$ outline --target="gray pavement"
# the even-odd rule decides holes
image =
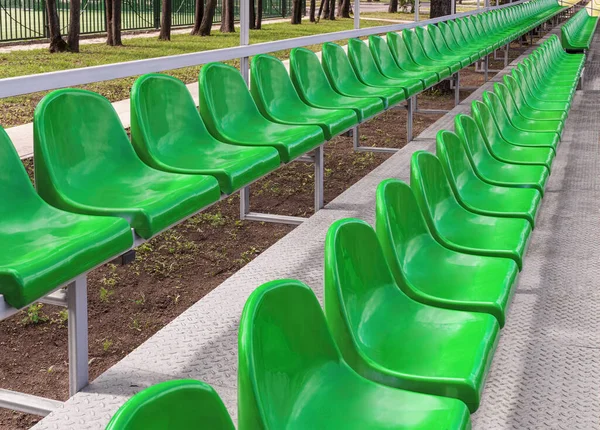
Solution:
[[[600,427],[600,361],[597,350],[600,346],[600,250],[598,219],[600,211],[600,154],[598,150],[600,115],[599,91],[595,89],[600,80],[594,64],[588,64],[589,74],[585,88],[576,95],[521,275],[488,379],[480,409],[472,418],[474,429],[591,429]],[[68,401],[59,409],[40,422],[34,429],[102,429],[122,403],[134,393],[152,384],[174,378],[197,378],[212,384],[223,399],[232,416],[236,418],[237,330],[244,303],[251,292],[263,282],[279,278],[297,278],[311,286],[322,300],[323,242],[328,227],[335,220],[346,217],[358,217],[373,223],[376,185],[383,179],[392,177],[408,180],[410,155],[417,150],[434,150],[436,130],[450,127],[455,113],[468,111],[470,101],[492,86],[488,83],[413,141],[222,284]],[[589,59],[594,59],[600,47],[597,40]]]

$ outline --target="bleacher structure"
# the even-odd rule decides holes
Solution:
[[[68,307],[70,399],[65,403],[0,389],[0,406],[45,416],[36,429],[134,429],[195,428],[226,429],[341,428],[348,429],[597,428],[599,367],[569,370],[571,354],[586,355],[571,343],[581,337],[581,349],[596,348],[597,317],[590,316],[600,303],[600,295],[591,292],[600,254],[581,219],[591,224],[597,214],[598,111],[595,73],[582,80],[594,50],[593,33],[578,12],[559,29],[541,32],[573,12],[553,0],[531,0],[420,23],[362,30],[315,37],[291,47],[289,68],[268,53],[282,48],[281,43],[214,54],[219,61],[246,51],[241,72],[202,53],[93,69],[104,79],[149,72],[138,78],[131,91],[131,139],[108,100],[90,91],[67,88],[54,90],[39,103],[34,114],[35,190],[5,131],[0,129],[3,196],[0,241],[9,252],[0,254],[0,320],[37,301]],[[135,247],[235,192],[240,192],[241,219],[297,224],[297,228],[90,384],[88,382],[86,273],[103,263],[128,256]],[[352,130],[355,150],[391,151],[359,146],[358,126],[382,112],[401,105],[408,109],[408,145],[323,208],[323,149],[329,139]],[[250,212],[249,185],[293,160],[315,164],[315,215],[305,218]],[[411,123],[419,94],[446,79],[453,80],[457,106],[414,140]],[[35,76],[0,80],[0,97],[91,82],[80,70],[55,73],[44,81]],[[488,81],[488,56],[535,31],[541,40],[506,68]],[[554,319],[547,325],[560,333],[553,337],[544,331],[548,313],[566,303],[593,321],[577,334]],[[182,81],[156,72],[191,62],[201,64],[198,108]],[[486,83],[465,101],[459,101],[460,70],[481,61]],[[536,398],[536,390],[555,378],[563,378],[564,397]],[[562,360],[544,368],[544,348],[558,345]],[[304,47],[315,40],[323,41],[321,57]],[[572,40],[587,41],[586,48],[574,54]],[[552,316],[577,326],[575,314]],[[349,37],[347,49],[332,42]],[[571,203],[569,214],[562,211],[563,199]],[[598,382],[595,388],[580,388],[587,381]],[[575,401],[594,397],[585,408]],[[587,412],[567,410],[576,403]],[[561,288],[576,291],[569,300]]]

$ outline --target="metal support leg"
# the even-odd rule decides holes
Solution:
[[[412,96],[414,97],[410,97],[407,101],[407,143],[411,142],[413,139],[413,131],[414,105],[416,98],[416,96]]]
[[[358,149],[360,145],[360,140],[359,142],[360,137],[359,130],[359,126],[355,126],[357,127],[352,128],[353,148],[355,151],[358,150]]]
[[[324,207],[324,149],[323,144],[314,150],[314,167],[315,171],[314,178],[314,200],[315,212],[316,212]]]
[[[488,81],[489,62],[489,57],[490,56],[486,55],[484,61],[484,83]]]
[[[460,73],[458,70],[455,75],[455,86],[454,90],[455,96],[455,106],[457,106],[460,102]]]
[[[529,33],[530,35],[530,46],[533,46],[533,30]]]
[[[250,211],[250,203],[249,199],[250,195],[250,188],[251,187],[247,186],[240,189],[240,220],[245,220],[247,215]]]
[[[506,68],[508,65],[508,55],[509,51],[510,43],[509,43],[505,45],[504,60],[504,67]]]
[[[69,388],[70,396],[72,396],[88,385],[88,326],[87,303],[87,282],[86,275],[80,275],[67,289],[68,315],[68,343],[69,365]]]

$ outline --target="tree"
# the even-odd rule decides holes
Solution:
[[[251,29],[255,29],[256,27],[256,17],[255,4],[255,0],[249,0],[249,28]]]
[[[390,2],[388,8],[388,12],[391,13],[397,13],[398,11],[398,0],[390,0]]]
[[[171,33],[172,15],[172,0],[162,0],[161,23],[160,27],[160,31],[158,39],[161,40],[170,40]]]
[[[263,7],[263,0],[257,0],[257,5],[256,22],[255,29],[261,29],[262,25]]]
[[[204,1],[202,0],[195,0],[195,4],[194,26],[191,32],[191,35],[199,35],[200,33],[200,26],[203,18],[204,12]]]
[[[234,0],[223,0],[223,4],[221,22],[220,31],[223,33],[235,33],[234,18]]]
[[[323,15],[320,14],[320,18],[321,16],[325,19],[327,19],[329,18],[330,8],[330,2],[335,0],[321,0],[321,7],[320,12],[321,10],[323,11]]]
[[[107,44],[111,46],[122,46],[121,35],[121,0],[106,0],[106,18],[107,22],[106,26],[107,30]]]
[[[49,52],[53,53],[58,52],[63,52],[67,50],[67,43],[63,39],[61,34],[59,17],[57,9],[57,5],[56,0],[46,0],[46,9],[48,17],[48,27],[50,43],[49,48]]]
[[[67,40],[68,49],[72,52],[79,52],[80,23],[81,0],[71,0],[70,5],[70,16],[69,29],[68,33]]]
[[[199,30],[199,36],[210,36],[217,0],[207,0],[205,8],[204,15],[201,22]]]
[[[295,25],[297,24],[301,24],[302,18],[302,0],[292,0],[292,7],[291,24]]]
[[[350,18],[350,0],[342,0],[341,3],[340,7],[339,5],[340,11],[340,13],[341,17],[346,18]]]
[[[328,19],[331,20],[335,20],[335,16],[336,4],[335,0],[329,0],[329,6],[330,6]]]
[[[316,22],[315,11],[316,13],[316,0],[310,0],[309,15],[309,21],[312,22]]]

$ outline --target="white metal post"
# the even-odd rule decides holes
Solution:
[[[314,196],[315,212],[323,208],[324,204],[324,145],[320,145],[319,147],[315,148],[314,153],[314,167],[315,171],[314,180],[315,181],[314,188]]]
[[[456,14],[456,0],[451,0],[451,13],[452,15]]]
[[[419,20],[419,16],[420,2],[419,0],[415,0],[414,12],[415,14],[415,22],[418,22]]]
[[[249,45],[249,21],[250,17],[249,8],[249,0],[240,0],[240,46],[245,46]],[[250,190],[249,185],[240,189],[240,219],[244,220],[250,211]],[[249,57],[242,57],[240,60],[240,71],[247,85],[249,83]]]
[[[358,149],[360,145],[359,136],[359,127],[358,125],[354,127],[352,129],[353,149],[356,151]]]
[[[70,396],[72,396],[88,385],[88,326],[87,303],[87,281],[85,273],[76,278],[74,282],[67,287],[68,319],[68,344],[69,366],[69,388]]]
[[[360,27],[360,0],[355,0],[354,3],[354,29],[359,29]]]
[[[416,96],[413,96],[407,99],[407,143],[410,143],[413,139],[413,127],[414,113],[414,109],[416,102]]]

